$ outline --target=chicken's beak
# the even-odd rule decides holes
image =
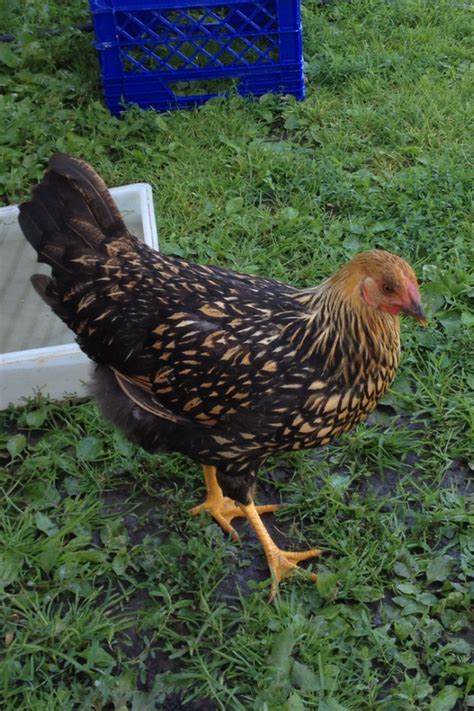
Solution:
[[[420,302],[412,302],[409,307],[403,307],[402,312],[414,318],[419,322],[422,327],[427,327],[428,323],[425,313]]]
[[[421,303],[421,298],[417,287],[410,281],[408,284],[409,303],[404,304],[401,310],[405,314],[414,318],[419,322],[422,327],[427,327],[428,321],[422,306]]]

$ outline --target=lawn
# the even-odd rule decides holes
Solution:
[[[245,522],[239,526],[241,544],[230,541],[210,519],[189,517],[187,510],[203,498],[200,468],[181,456],[151,456],[127,442],[105,422],[91,402],[49,402],[41,398],[1,413],[0,704],[5,711],[129,710],[382,711],[458,711],[474,706],[474,672],[469,663],[472,635],[469,617],[474,547],[469,497],[473,490],[473,244],[469,213],[472,149],[472,16],[466,2],[414,0],[303,3],[307,101],[269,95],[253,103],[237,96],[212,101],[198,110],[160,114],[131,109],[118,121],[103,106],[92,36],[77,26],[89,20],[87,2],[6,2],[0,13],[3,30],[16,36],[14,42],[0,44],[1,203],[10,204],[26,198],[54,150],[84,156],[112,186],[146,180],[153,188],[161,247],[165,252],[277,278],[302,286],[314,285],[358,251],[370,247],[388,248],[410,260],[419,275],[430,323],[426,331],[404,320],[402,364],[393,388],[370,420],[323,450],[275,458],[260,475],[259,502],[281,500],[288,505],[267,519],[277,539],[289,546],[317,545],[327,552],[312,567],[319,575],[316,585],[303,577],[284,584],[274,605],[267,604],[269,586],[263,552]]]

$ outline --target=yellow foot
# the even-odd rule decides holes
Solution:
[[[239,540],[239,536],[231,524],[232,520],[237,517],[245,517],[245,513],[236,505],[234,501],[227,497],[223,497],[222,492],[220,495],[208,496],[205,502],[194,507],[189,511],[193,516],[205,511],[211,514],[224,531],[230,534],[234,540]],[[277,504],[265,505],[255,507],[258,513],[264,513],[276,511],[281,506]]]
[[[203,511],[210,513],[224,531],[230,534],[234,540],[239,540],[239,536],[235,530],[231,525],[232,518],[246,516],[246,513],[229,498],[224,496],[217,480],[216,471],[215,467],[203,465],[203,470],[207,492],[207,497],[205,502],[192,508],[189,512],[193,515],[197,515]],[[256,507],[256,510],[261,513],[276,511],[279,507],[279,504]]]
[[[263,547],[271,573],[272,579],[270,602],[274,600],[277,592],[279,582],[284,578],[293,574],[298,568],[298,562],[314,557],[320,556],[323,552],[318,549],[312,549],[302,552],[283,551],[279,549],[270,536],[264,525],[254,504],[241,505],[242,509],[253,528]],[[318,577],[313,573],[308,575],[313,582]],[[299,571],[305,574],[305,571]]]
[[[283,551],[275,546],[271,548],[267,555],[267,560],[270,570],[272,578],[270,601],[273,601],[277,592],[279,582],[283,579],[293,574],[296,568],[307,575],[312,581],[316,581],[317,575],[313,573],[309,574],[298,568],[298,562],[314,557],[319,557],[322,553],[320,549],[312,549],[301,552]]]

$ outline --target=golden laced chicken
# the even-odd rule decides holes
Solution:
[[[281,579],[295,570],[298,562],[321,554],[318,549],[299,552],[280,551],[266,530],[259,514],[278,508],[253,504],[257,470],[271,453],[309,448],[326,444],[364,419],[389,387],[399,366],[399,313],[407,314],[425,323],[415,272],[402,258],[378,249],[361,253],[315,288],[302,290],[268,279],[247,275],[212,266],[202,266],[155,252],[130,234],[103,181],[85,161],[59,153],[52,157],[42,182],[34,188],[31,200],[20,206],[20,226],[42,262],[52,266],[52,277],[33,275],[32,283],[41,297],[76,335],[79,346],[96,363],[92,391],[105,415],[131,439],[149,451],[177,451],[202,464],[207,490],[206,501],[191,512],[208,511],[225,531],[236,537],[231,521],[239,515],[247,518],[262,543],[272,575],[272,598]]]

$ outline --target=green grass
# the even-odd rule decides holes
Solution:
[[[119,122],[103,107],[92,38],[74,27],[88,18],[87,3],[30,2],[8,3],[1,27],[17,36],[15,43],[0,44],[1,128],[0,200],[7,205],[25,198],[54,150],[67,151],[89,159],[111,186],[144,180],[152,184],[163,251],[278,278],[303,286],[315,284],[358,251],[370,246],[388,248],[406,257],[418,271],[431,323],[427,330],[403,323],[403,361],[394,388],[372,419],[325,450],[277,458],[261,475],[260,501],[282,499],[289,505],[270,519],[275,537],[289,545],[317,544],[328,551],[319,564],[317,586],[303,579],[283,585],[275,605],[267,605],[268,585],[262,552],[244,523],[240,546],[228,541],[210,520],[189,518],[186,510],[203,496],[199,467],[179,456],[152,457],[128,443],[101,419],[92,403],[38,401],[2,413],[0,596],[0,695],[5,711],[188,709],[362,711],[459,711],[474,704],[474,673],[469,661],[471,638],[469,617],[474,548],[469,498],[473,464],[472,237],[469,209],[472,153],[472,18],[466,3],[416,0],[304,3],[307,101],[270,96],[253,103],[236,96],[210,102],[199,110],[159,114],[131,109]]]

